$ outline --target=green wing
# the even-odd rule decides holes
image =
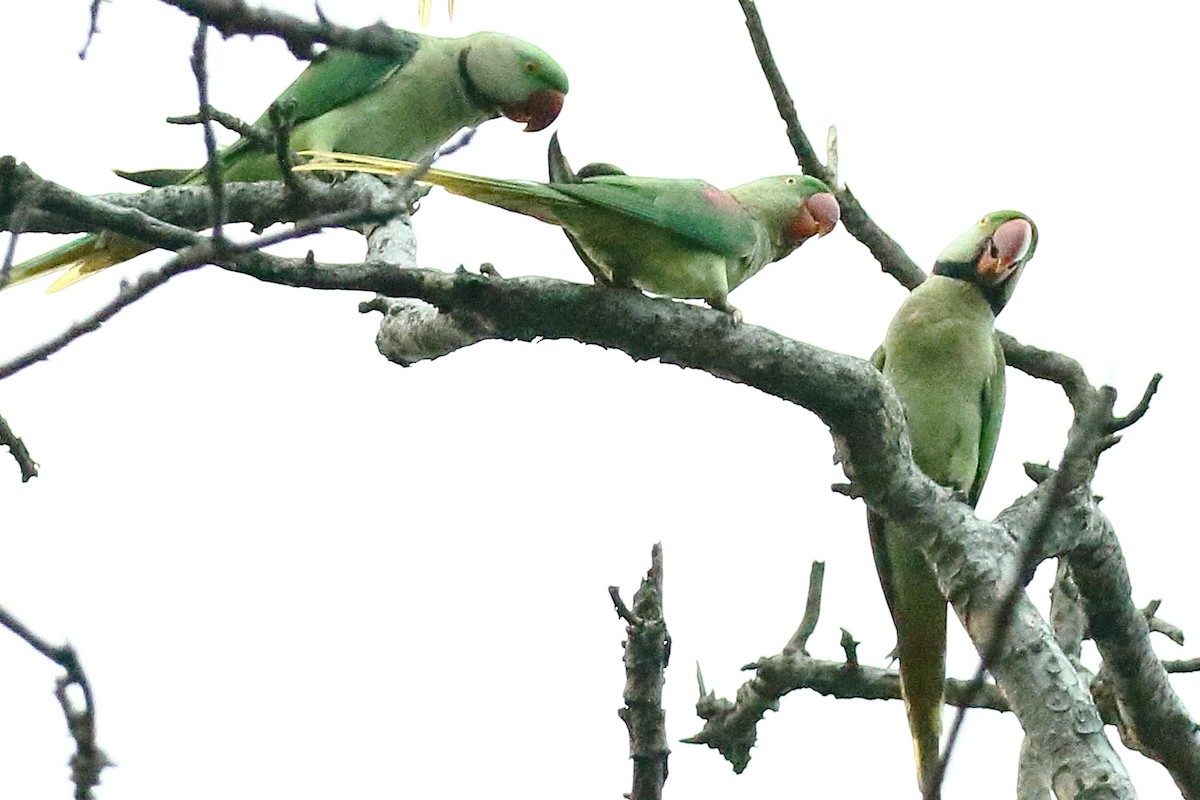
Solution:
[[[892,568],[884,539],[885,531],[885,522],[884,518],[868,509],[868,531],[874,559],[883,592],[889,608],[894,618],[896,600],[895,589],[891,582]],[[885,363],[885,351],[882,345],[876,349],[870,360],[873,366],[882,373]]]
[[[592,205],[610,210],[670,231],[704,249],[728,256],[743,256],[756,245],[755,222],[733,197],[701,180],[688,180],[643,178],[620,175],[598,175],[577,184],[554,185],[558,191]]]
[[[996,366],[992,375],[985,384],[981,399],[981,427],[979,455],[975,479],[969,494],[969,502],[973,506],[977,503],[990,469],[997,444],[1004,410],[1006,389],[1005,361],[1002,347],[998,339],[995,343]]]
[[[299,125],[345,105],[369,93],[407,64],[421,46],[421,38],[407,31],[392,30],[399,52],[396,56],[369,55],[350,50],[330,49],[313,59],[312,63],[279,95],[275,102],[286,106],[294,125]],[[226,160],[251,145],[252,140],[243,137],[222,152]],[[267,110],[254,124],[270,131],[270,118]]]

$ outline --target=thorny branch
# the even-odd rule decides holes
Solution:
[[[100,784],[101,771],[112,764],[96,743],[95,707],[90,684],[74,649],[69,644],[55,647],[39,637],[2,607],[0,607],[0,624],[23,640],[38,652],[62,668],[66,674],[57,679],[55,694],[64,713],[70,734],[76,745],[76,750],[70,761],[75,800],[93,800],[92,788]],[[83,699],[83,709],[76,708],[68,693],[71,686],[77,687]]]
[[[898,672],[860,665],[854,655],[857,643],[843,630],[843,646],[848,656],[843,663],[812,658],[802,646],[796,646],[799,635],[795,635],[778,655],[759,659],[743,668],[756,674],[738,690],[735,703],[705,691],[702,683],[696,711],[705,722],[702,731],[683,742],[703,744],[718,750],[739,774],[749,763],[751,749],[756,741],[756,726],[768,710],[777,711],[780,699],[790,691],[808,689],[836,698],[897,700],[901,698]],[[1002,711],[1009,710],[1009,705],[994,684],[985,684],[982,691],[972,692],[971,682],[951,679],[946,682],[947,703]],[[824,574],[823,562],[813,561],[803,619],[799,629],[805,641],[814,632],[819,621]]]
[[[627,726],[633,765],[633,782],[629,800],[659,800],[668,774],[669,747],[667,743],[662,696],[665,670],[670,656],[670,637],[665,624],[662,605],[663,591],[663,563],[661,543],[652,547],[652,565],[634,596],[632,611],[621,599],[618,587],[610,586],[608,591],[617,613],[627,624],[627,639],[624,643],[624,660],[626,668],[625,705],[618,713]]]

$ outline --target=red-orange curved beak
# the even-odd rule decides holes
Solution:
[[[1027,256],[1032,245],[1033,237],[1033,228],[1026,219],[1012,219],[1000,225],[993,234],[987,249],[977,265],[977,270],[981,276],[995,283],[1002,281],[1013,271],[1018,263]]]
[[[837,225],[840,219],[840,207],[833,194],[826,192],[821,192],[809,198],[805,203],[805,207],[815,223],[818,236],[823,236],[831,232]]]
[[[510,104],[501,107],[501,111],[504,116],[517,122],[526,123],[525,131],[530,132],[540,131],[552,124],[561,111],[565,98],[565,93],[554,90],[544,89],[533,92],[523,102]]]
[[[830,192],[821,192],[810,197],[804,202],[792,225],[790,233],[793,241],[801,243],[814,236],[824,236],[835,228],[840,219],[840,207],[835,197]]]

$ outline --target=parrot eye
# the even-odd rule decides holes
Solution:
[[[536,63],[531,61],[526,61],[523,66],[525,72],[531,74],[536,73],[539,68]]]
[[[796,179],[793,177],[788,177],[785,179],[785,183],[789,185],[793,185],[796,183]]]

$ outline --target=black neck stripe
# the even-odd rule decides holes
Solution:
[[[458,72],[465,93],[471,105],[480,110],[490,112],[496,110],[493,102],[483,93],[472,79],[467,68],[467,55],[470,50],[469,46],[460,50],[457,63]]]

